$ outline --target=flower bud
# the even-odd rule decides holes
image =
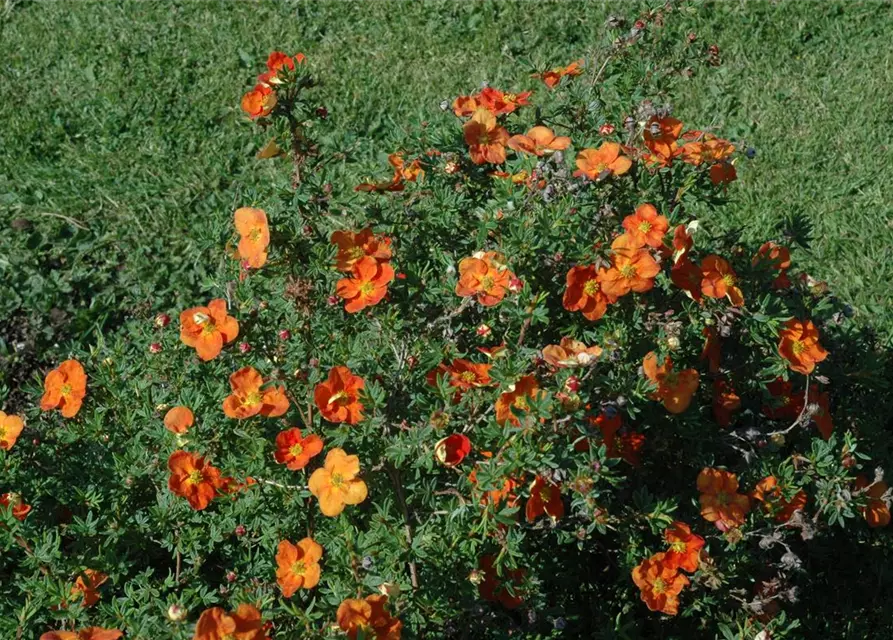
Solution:
[[[246,534],[246,529],[244,525],[240,524],[236,526],[234,530],[234,534],[238,537],[240,537]]]
[[[183,607],[178,604],[171,604],[167,611],[167,618],[173,622],[179,622],[185,619],[189,612]]]
[[[238,347],[240,352],[240,353],[245,354],[249,353],[251,350],[251,346],[249,343],[245,342],[241,342]]]
[[[580,389],[581,383],[580,379],[576,376],[570,376],[565,382],[565,388],[568,392],[576,394]]]
[[[480,585],[484,581],[485,577],[483,571],[475,568],[468,576],[468,580],[475,586]]]
[[[477,327],[476,332],[478,336],[483,337],[489,336],[492,330],[487,324],[483,323]]]
[[[378,586],[379,592],[384,595],[390,599],[395,599],[401,594],[401,590],[399,584],[385,582]]]
[[[232,583],[236,581],[237,577],[236,573],[232,571],[229,571],[226,575],[226,579],[228,583]]]
[[[291,332],[287,329],[283,329],[278,332],[278,336],[280,340],[287,341],[291,338]]]
[[[165,313],[161,313],[155,316],[154,323],[156,327],[161,328],[167,327],[170,323],[171,319],[169,315]]]
[[[157,342],[155,342],[150,344],[149,349],[150,353],[156,354],[162,352],[163,348],[161,344]]]
[[[609,136],[613,134],[616,129],[614,125],[609,123],[605,123],[599,127],[599,134],[603,136]]]

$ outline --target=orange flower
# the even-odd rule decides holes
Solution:
[[[81,595],[83,596],[83,607],[90,607],[96,604],[100,599],[98,588],[107,581],[108,575],[93,569],[85,569],[77,578],[74,585],[71,590],[71,599],[75,599]]]
[[[825,392],[817,392],[814,394],[810,394],[809,400],[811,405],[815,405],[815,411],[811,416],[811,421],[815,424],[824,440],[829,440],[833,429],[833,424],[832,417],[830,413],[830,402],[829,395]]]
[[[826,359],[828,353],[819,342],[819,333],[811,320],[800,321],[792,318],[786,322],[780,333],[780,342],[777,350],[781,356],[788,361],[789,365],[792,370],[805,375],[810,374],[814,369],[816,364]]]
[[[615,297],[607,295],[602,287],[607,272],[606,268],[598,268],[594,265],[578,265],[571,268],[567,274],[566,281],[567,286],[562,302],[565,309],[571,311],[581,311],[588,320],[595,321],[601,318],[606,311],[607,305],[616,301]]]
[[[632,291],[641,293],[650,290],[654,285],[654,278],[660,271],[660,267],[648,251],[637,247],[634,239],[627,234],[623,234],[614,240],[612,244],[612,266],[604,275],[602,279],[602,289],[606,295],[618,298]]]
[[[323,417],[330,422],[338,423],[345,422],[350,425],[354,425],[363,419],[363,405],[359,400],[360,392],[364,387],[364,379],[353,374],[349,368],[342,366],[336,366],[329,371],[327,381],[318,384],[314,391],[314,400]]]
[[[578,153],[576,160],[577,171],[573,172],[574,177],[584,176],[591,180],[600,180],[612,175],[622,175],[628,172],[632,165],[632,161],[627,157],[621,154],[621,145],[611,142],[605,142],[597,150],[590,148],[584,149]]]
[[[511,137],[507,142],[507,146],[516,151],[520,151],[538,156],[566,149],[571,143],[570,138],[556,135],[550,128],[543,126],[535,126],[528,131],[526,135],[516,135]]]
[[[772,419],[785,420],[794,420],[799,416],[803,408],[804,398],[804,393],[794,394],[792,382],[778,378],[766,386],[767,390],[772,398],[772,404],[762,406],[763,413],[768,417]]]
[[[709,170],[709,176],[713,185],[727,184],[737,180],[737,173],[734,165],[729,162],[720,162],[711,166]]]
[[[274,456],[277,463],[286,465],[288,469],[293,471],[303,469],[308,464],[310,460],[321,452],[323,448],[323,440],[313,433],[303,438],[300,429],[292,428],[279,433],[276,438],[276,449]]]
[[[267,251],[270,241],[269,229],[266,215],[263,210],[249,207],[243,207],[235,210],[234,219],[235,227],[240,236],[237,252],[239,259],[246,262],[252,268],[259,268],[265,264],[267,259]]]
[[[273,73],[278,73],[281,69],[286,68],[292,71],[296,68],[296,64],[302,64],[306,61],[303,53],[298,53],[293,56],[289,56],[281,51],[274,51],[269,54],[266,64],[269,71]]]
[[[701,283],[701,292],[706,296],[717,299],[728,296],[731,303],[737,307],[743,306],[744,302],[743,295],[737,284],[737,275],[727,260],[715,255],[709,255],[702,261],[701,268],[703,276]]]
[[[772,271],[776,271],[777,275],[773,281],[773,287],[777,289],[782,289],[790,287],[791,283],[787,275],[787,271],[792,264],[789,249],[773,242],[765,242],[759,249],[752,261],[753,266]]]
[[[11,511],[12,516],[18,520],[23,521],[31,510],[31,506],[24,502],[20,494],[12,492],[0,494],[0,506]]]
[[[318,498],[321,512],[325,515],[331,517],[339,515],[347,504],[355,505],[364,501],[367,496],[367,487],[363,480],[357,478],[360,470],[359,460],[356,455],[348,455],[340,447],[329,450],[323,467],[314,471],[309,480],[309,491]]]
[[[495,116],[505,115],[514,112],[518,107],[527,105],[531,92],[513,93],[509,93],[487,87],[480,92],[476,98],[478,105],[486,109]]]
[[[267,635],[260,611],[252,605],[244,603],[239,605],[235,612],[228,613],[220,607],[216,607],[203,611],[196,625],[193,640],[269,640]]]
[[[457,402],[463,393],[474,388],[478,388],[490,385],[491,381],[489,372],[493,365],[473,363],[465,359],[458,358],[453,360],[450,365],[442,364],[428,373],[427,382],[434,387],[438,385],[437,379],[442,376],[448,376],[448,384],[457,390],[454,398]]]
[[[509,391],[501,394],[496,402],[495,409],[497,423],[503,426],[507,420],[512,426],[520,427],[520,419],[515,415],[514,410],[525,412],[529,411],[528,398],[536,398],[542,394],[535,376],[527,375],[522,377],[514,384],[509,387]]]
[[[480,304],[484,306],[493,306],[499,303],[504,297],[514,275],[503,263],[504,257],[496,252],[476,252],[473,256],[462,259],[459,263],[459,279],[455,291],[460,297],[475,296]]]
[[[395,172],[394,176],[394,180],[403,180],[411,182],[416,182],[419,178],[424,176],[425,172],[422,167],[420,160],[416,158],[408,165],[405,164],[402,151],[388,155],[388,161],[393,167]]]
[[[241,102],[241,108],[251,119],[255,119],[269,115],[273,110],[277,103],[277,96],[274,90],[268,85],[263,83],[259,83],[250,91],[243,95]]]
[[[24,428],[24,423],[21,417],[14,415],[8,415],[4,412],[0,410],[0,449],[9,451],[13,446]]]
[[[712,406],[714,419],[721,427],[726,428],[730,426],[732,422],[732,414],[741,409],[741,399],[729,382],[721,378],[715,378],[713,385],[713,402]]]
[[[673,364],[670,358],[666,358],[663,365],[658,366],[656,352],[648,352],[643,361],[643,369],[647,378],[658,387],[653,397],[660,400],[668,411],[675,414],[684,412],[690,404],[692,397],[697,390],[699,383],[699,373],[694,369],[688,369],[678,372],[673,371]]]
[[[338,247],[338,252],[336,258],[336,267],[339,271],[352,272],[356,264],[365,257],[371,257],[380,262],[387,262],[392,257],[391,246],[391,238],[384,236],[375,236],[370,226],[369,227],[357,232],[341,230],[333,232],[330,242]]]
[[[453,112],[459,117],[471,117],[480,105],[479,104],[476,96],[458,96],[454,101],[452,105]]]
[[[719,530],[724,532],[742,525],[745,521],[745,517],[750,509],[750,501],[747,495],[737,493],[738,489],[738,481],[736,475],[722,470],[710,468],[704,468],[700,473],[697,479],[697,487],[700,493],[701,514],[704,519],[713,523]]]
[[[86,627],[77,632],[73,631],[52,631],[44,633],[40,636],[40,640],[117,640],[123,636],[123,632],[116,629],[108,629],[97,627]]]
[[[681,592],[689,583],[688,578],[668,562],[665,553],[659,553],[643,561],[632,570],[632,579],[641,592],[641,599],[651,611],[657,611],[670,615],[676,615],[678,611],[678,597]]]
[[[705,545],[705,539],[693,533],[686,523],[675,521],[664,532],[664,537],[670,547],[665,554],[665,561],[668,567],[679,569],[692,573],[698,569],[700,562],[700,551]]]
[[[543,359],[550,365],[557,368],[562,368],[578,366],[587,366],[595,363],[602,354],[602,349],[597,346],[588,347],[583,343],[568,337],[563,337],[558,345],[550,345],[543,348],[542,353]]]
[[[382,300],[387,293],[388,284],[395,278],[394,268],[387,262],[379,262],[373,257],[367,256],[362,258],[353,266],[352,277],[339,280],[336,285],[336,294],[346,301],[345,310],[349,313],[355,313],[369,306],[373,306]]]
[[[480,499],[480,505],[492,505],[498,508],[504,501],[508,507],[513,507],[517,506],[519,499],[515,492],[520,486],[520,482],[514,478],[505,478],[500,488],[486,491],[483,494]],[[468,476],[469,482],[476,487],[478,482],[476,474],[477,469],[475,467]],[[488,452],[480,452],[486,457],[493,455]]]
[[[508,609],[515,609],[523,603],[523,583],[526,572],[522,569],[513,569],[503,568],[501,576],[496,566],[496,557],[492,555],[485,555],[479,559],[479,568],[483,575],[483,579],[478,585],[478,591],[481,598],[491,602],[498,602]]]
[[[546,86],[551,89],[557,86],[563,77],[567,76],[571,77],[581,75],[583,72],[582,68],[583,60],[578,60],[565,67],[556,67],[541,74],[533,74],[533,77],[541,78]]]
[[[230,375],[229,380],[232,392],[223,402],[223,411],[227,417],[235,419],[245,419],[259,414],[266,417],[278,417],[284,414],[288,409],[289,403],[284,386],[270,387],[262,390],[263,378],[253,367],[246,366]]]
[[[859,509],[864,518],[871,528],[885,527],[890,523],[891,517],[889,503],[882,498],[888,492],[888,485],[883,481],[870,483],[864,475],[861,475],[856,478],[855,487],[856,491],[862,491],[868,498],[867,504]]]
[[[552,483],[541,476],[537,476],[530,488],[530,494],[525,509],[526,520],[531,523],[538,517],[545,514],[555,521],[562,518],[564,514],[564,506],[558,486]]]
[[[653,115],[646,124],[643,134],[645,146],[651,153],[647,160],[660,166],[668,166],[679,152],[678,139],[682,129],[682,122],[672,117],[660,118]]]
[[[320,576],[319,562],[323,554],[323,548],[311,538],[307,537],[294,544],[286,540],[279,542],[276,558],[277,566],[277,582],[284,597],[291,598],[298,589],[311,589],[318,584]]]
[[[388,613],[386,608],[388,597],[384,595],[368,595],[365,599],[346,599],[339,605],[336,615],[337,624],[350,640],[361,638],[365,640],[399,640],[401,636],[402,622]]]
[[[469,121],[464,124],[464,137],[469,149],[472,161],[476,164],[501,164],[506,160],[505,146],[509,139],[509,135],[505,128],[498,125],[495,116],[488,110],[484,108],[477,108]]]
[[[693,247],[693,238],[691,234],[696,228],[696,222],[687,226],[680,224],[675,227],[672,241],[673,251],[673,259],[674,263],[678,263],[682,260],[686,258]]]
[[[234,317],[227,315],[226,301],[222,299],[214,299],[205,307],[201,306],[188,309],[180,313],[180,339],[186,346],[195,348],[198,356],[204,361],[212,360],[219,355],[224,345],[234,341],[239,333],[239,324]]]
[[[471,451],[471,443],[469,438],[463,434],[453,434],[442,439],[436,443],[434,450],[435,459],[441,464],[447,467],[454,467],[461,463],[464,459]]]
[[[194,423],[194,414],[188,407],[182,406],[175,406],[168,411],[165,416],[163,421],[166,428],[170,431],[176,434],[185,434]]]
[[[63,417],[68,418],[74,417],[81,408],[86,392],[87,376],[81,364],[76,360],[65,360],[59,367],[49,372],[45,378],[44,393],[40,405],[41,410],[47,411],[59,408]]]
[[[639,206],[634,213],[626,217],[622,224],[627,233],[638,247],[647,245],[656,248],[663,246],[663,239],[669,227],[666,217],[660,215],[654,205],[646,203]]]
[[[759,481],[750,495],[752,499],[762,504],[763,511],[772,516],[776,522],[785,523],[789,521],[796,511],[804,509],[807,502],[807,494],[801,489],[789,500],[784,498],[782,490],[774,476],[767,476]]]
[[[675,285],[681,289],[691,298],[697,302],[701,302],[702,298],[701,284],[704,277],[702,269],[686,256],[673,264],[670,274],[671,280]]]
[[[169,489],[176,495],[186,498],[192,508],[196,510],[203,510],[208,506],[223,485],[219,469],[207,463],[204,458],[199,455],[180,450],[175,452],[169,457],[168,466],[171,473],[168,483]]]

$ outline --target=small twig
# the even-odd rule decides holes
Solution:
[[[412,557],[412,548],[413,540],[410,517],[404,494],[399,472],[392,464],[386,463],[385,467],[394,485],[396,496],[404,518],[404,532],[409,548],[410,557]],[[419,584],[416,564],[414,560],[410,559],[408,563],[410,574],[411,583],[414,590],[419,589]]]
[[[273,481],[265,479],[259,478],[254,478],[255,481],[259,483],[277,487],[277,488],[295,490],[300,490],[305,487],[293,485],[287,485],[283,484]]]
[[[429,322],[426,328],[430,329],[441,323],[450,321],[450,320],[464,312],[474,301],[474,296],[469,296],[463,300],[459,307],[458,307],[448,314],[439,317]]]
[[[809,396],[810,376],[807,374],[806,379],[804,394],[803,406],[795,421],[790,426],[785,429],[765,434],[769,437],[779,435],[785,435],[802,424],[804,416],[808,409],[809,405]]]
[[[88,228],[85,224],[69,216],[63,214],[51,212],[39,212],[36,214],[42,216],[55,217],[61,219],[78,228],[83,230],[87,230]]]

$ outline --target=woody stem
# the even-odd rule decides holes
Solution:
[[[404,531],[410,554],[412,554],[412,549],[413,539],[410,518],[400,477],[399,471],[390,463],[386,463],[386,469],[394,485],[398,503],[401,509],[404,519]],[[411,582],[413,589],[418,589],[419,587],[417,568],[414,560],[410,559],[408,562]]]

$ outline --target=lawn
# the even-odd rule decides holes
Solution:
[[[40,360],[68,340],[94,341],[97,330],[109,333],[127,319],[192,304],[201,291],[219,286],[221,232],[235,207],[272,180],[273,171],[253,158],[262,138],[238,110],[239,97],[270,49],[301,50],[308,55],[324,83],[321,94],[349,157],[372,171],[422,120],[437,117],[441,101],[482,83],[517,86],[533,68],[564,63],[604,46],[604,22],[609,13],[632,15],[633,6],[558,2],[367,3],[360,7],[341,2],[285,3],[245,2],[7,2],[0,41],[0,276],[0,313],[4,326],[0,340],[0,399]],[[671,14],[665,30],[681,40],[693,31],[700,42],[718,44],[722,65],[702,67],[671,96],[676,115],[692,126],[711,126],[756,149],[722,217],[708,224],[753,238],[780,237],[780,231],[812,237],[809,249],[797,248],[793,257],[852,304],[860,318],[893,336],[893,182],[893,105],[888,96],[893,77],[893,7],[888,3],[766,3],[692,3]]]

